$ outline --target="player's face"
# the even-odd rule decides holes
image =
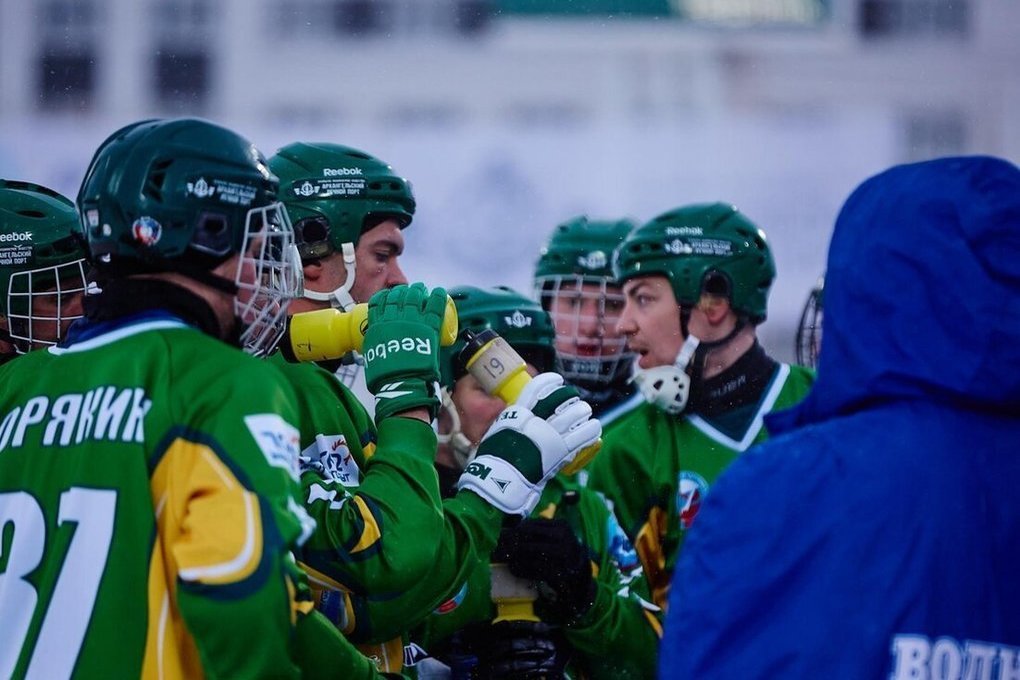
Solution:
[[[388,219],[362,234],[355,249],[356,265],[355,282],[350,292],[353,299],[359,303],[368,302],[372,295],[380,290],[409,282],[400,267],[398,260],[404,249],[404,238],[397,220]]]
[[[451,397],[458,413],[462,432],[475,448],[499,415],[507,405],[503,400],[486,392],[479,381],[468,373],[455,383]],[[527,372],[533,376],[539,372],[533,365],[527,364]]]
[[[33,349],[58,342],[61,338],[65,336],[68,328],[73,321],[83,315],[82,303],[83,299],[83,291],[63,292],[58,295],[55,289],[42,292],[32,299],[32,314],[34,318],[32,326],[32,337],[44,344],[33,343]]]
[[[617,327],[624,303],[620,287],[606,284],[605,291],[600,284],[571,282],[567,281],[562,284],[551,300],[549,310],[555,326],[557,352],[569,356],[587,357],[614,356],[620,353],[622,336]]]
[[[625,304],[618,323],[618,331],[626,336],[628,347],[638,355],[637,364],[641,369],[673,364],[683,343],[680,325],[680,310],[669,282],[665,276],[650,275],[629,280],[623,286]]]

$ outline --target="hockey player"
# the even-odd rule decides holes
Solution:
[[[629,381],[633,354],[626,349],[626,337],[616,328],[624,303],[622,291],[612,272],[612,253],[636,225],[629,220],[595,221],[581,215],[558,225],[543,248],[536,266],[534,281],[536,297],[551,315],[556,331],[557,368],[566,380],[578,387],[584,399],[590,403],[607,432],[618,417],[643,401]]]
[[[779,363],[768,356],[756,339],[756,326],[766,319],[768,293],[775,276],[775,266],[764,232],[728,203],[688,205],[662,214],[631,233],[616,252],[616,270],[627,300],[618,325],[635,354],[635,381],[648,402],[625,416],[605,439],[603,449],[590,466],[590,485],[606,495],[623,527],[633,541],[653,589],[655,603],[664,606],[673,568],[684,536],[716,478],[742,451],[768,436],[761,419],[769,411],[791,406],[802,398],[814,381],[811,370]]]
[[[801,405],[766,419],[774,437],[734,463],[709,497],[677,568],[662,654],[662,678],[889,678],[978,678],[999,680],[1017,676],[1020,641],[1020,578],[1020,516],[1016,491],[1020,484],[1020,381],[1020,170],[1013,163],[990,157],[965,157],[897,166],[865,181],[849,196],[837,219],[828,255],[825,286],[826,326],[817,384]]]
[[[822,276],[811,290],[803,308],[795,340],[795,349],[797,361],[801,365],[816,369],[821,345],[823,328],[824,278]]]
[[[493,549],[504,514],[518,512],[478,489],[463,492],[441,505],[433,467],[436,437],[428,423],[440,403],[432,387],[438,380],[438,324],[429,340],[433,358],[416,366],[366,371],[369,389],[380,393],[374,423],[355,395],[323,368],[276,361],[297,391],[302,404],[300,431],[306,505],[319,527],[301,553],[303,561],[320,590],[321,606],[342,629],[386,670],[399,671],[404,657],[402,636],[463,581],[470,569]],[[400,229],[409,222],[415,204],[408,185],[381,162],[364,153],[334,144],[289,144],[270,163],[284,175],[281,193],[290,198],[305,267],[312,281],[329,282],[305,307],[335,307],[353,291],[360,298],[404,280],[395,259],[404,248]],[[422,424],[392,417],[413,400],[416,407],[423,407]],[[358,252],[357,267],[344,272],[344,252]],[[558,399],[577,401],[575,389],[558,391]],[[434,323],[439,324],[445,304],[445,293],[434,311]],[[397,379],[403,381],[400,390],[382,390]],[[407,290],[419,296],[420,283]],[[342,182],[326,181],[331,177],[347,178]],[[351,276],[362,285],[351,288]]]
[[[294,302],[291,313],[332,307],[347,311],[356,303],[365,303],[378,290],[409,282],[398,264],[404,249],[403,230],[411,224],[416,204],[410,182],[396,174],[388,164],[363,151],[338,144],[295,142],[282,148],[269,159],[270,168],[281,179],[281,197],[293,219],[298,246],[304,266],[305,290],[302,298]],[[329,365],[364,404],[370,415],[374,415],[375,397],[366,387],[363,358],[353,354]]]
[[[598,678],[653,678],[658,624],[639,595],[648,593],[635,553],[601,497],[561,474],[550,480],[529,518],[504,532],[496,553],[515,576],[541,584],[536,609],[542,621],[515,620],[492,623],[497,613],[489,564],[478,565],[465,584],[430,616],[417,641],[431,654],[463,674],[484,678],[556,678],[565,675]],[[467,370],[460,354],[464,340],[442,351],[443,407],[437,467],[447,496],[455,492],[454,483],[471,458],[479,441],[505,405],[498,397],[489,395]],[[462,327],[478,333],[491,327],[523,356],[534,374],[555,366],[555,335],[549,316],[533,301],[505,287],[483,289],[468,286],[451,289]]]
[[[74,234],[78,229],[78,220],[74,205],[69,199],[45,187],[27,182],[0,179],[0,364],[33,349],[54,345],[63,338],[70,323],[82,316],[82,300],[86,286],[84,251]]]
[[[303,663],[310,670],[342,669],[346,677],[371,677],[375,670],[312,609],[303,577],[290,552],[314,527],[296,499],[297,452],[293,394],[270,365],[246,357],[237,346],[260,354],[275,342],[286,303],[300,290],[300,270],[292,254],[292,232],[276,196],[277,184],[259,152],[243,137],[205,121],[184,119],[136,123],[115,133],[96,151],[77,201],[90,258],[103,278],[102,294],[88,297],[85,321],[74,326],[63,346],[28,354],[0,368],[0,522],[5,534],[0,610],[5,629],[0,647],[0,677],[299,677]]]

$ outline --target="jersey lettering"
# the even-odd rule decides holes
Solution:
[[[934,641],[923,635],[896,635],[892,641],[893,669],[889,680],[929,679],[934,680],[1017,680],[1020,676],[1020,648],[1007,645],[971,640],[959,641],[950,637],[940,637]]]
[[[0,453],[9,447],[18,448],[24,445],[26,435],[45,423],[40,439],[42,446],[68,446],[73,442],[79,444],[87,439],[144,443],[144,419],[152,405],[143,388],[119,388],[105,385],[85,393],[62,394],[51,401],[47,396],[32,397],[22,406],[15,407],[0,419]]]

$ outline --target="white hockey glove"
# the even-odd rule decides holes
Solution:
[[[579,451],[597,441],[601,435],[601,425],[597,419],[592,419],[592,408],[579,398],[577,389],[564,385],[562,376],[555,373],[545,373],[534,377],[522,391],[516,402],[503,411],[480,442],[476,456],[466,467],[458,482],[458,489],[469,489],[503,512],[509,514],[528,515],[537,503],[547,481],[572,460]]]

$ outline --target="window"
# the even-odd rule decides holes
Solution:
[[[967,0],[957,0],[950,2],[943,0],[860,0],[858,19],[859,29],[862,35],[869,38],[877,38],[893,36],[965,36],[969,28],[969,15],[970,9]]]
[[[40,4],[38,31],[40,48],[38,53],[36,82],[38,107],[45,111],[83,111],[92,108],[97,83],[96,48],[104,3],[100,0],[47,0]]]
[[[392,9],[389,3],[384,0],[337,0],[334,6],[334,26],[337,32],[358,36],[364,36],[388,32],[392,22]]]
[[[199,113],[206,107],[211,84],[212,56],[209,47],[218,43],[213,39],[216,18],[215,7],[209,0],[152,0],[149,18],[157,44],[163,47],[152,55],[151,90],[156,105],[165,112],[178,114]]]
[[[155,56],[154,65],[154,84],[156,101],[163,109],[179,111],[198,111],[206,106],[209,89],[209,56],[201,51],[188,52],[177,49],[159,51]]]
[[[66,53],[44,52],[39,59],[39,74],[38,87],[40,108],[49,111],[83,111],[91,108],[95,86],[95,60],[89,52]]]

